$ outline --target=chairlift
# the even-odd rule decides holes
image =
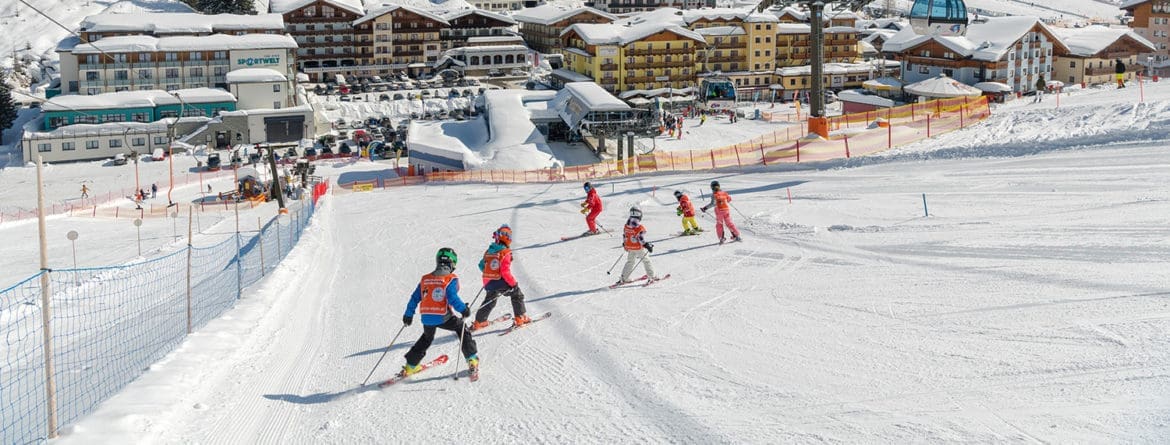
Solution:
[[[963,0],[915,0],[910,12],[910,19],[911,25],[915,32],[922,35],[953,37],[965,35],[968,22],[966,6]]]

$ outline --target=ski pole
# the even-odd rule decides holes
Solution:
[[[394,344],[399,336],[405,329],[406,325],[404,324],[397,333],[392,340],[389,345],[384,352],[380,357],[375,366],[370,372],[366,379],[363,381],[362,386],[365,386],[370,378]]]
[[[612,266],[606,271],[607,275],[610,275],[612,271],[620,261],[623,255],[625,254],[619,254],[619,256]]]
[[[612,232],[599,223],[596,223],[596,225],[602,229],[604,231],[611,237],[613,237],[613,232]]]
[[[750,224],[751,222],[751,218],[747,216],[737,208],[734,204],[730,204],[730,206],[734,209]]]
[[[464,338],[464,334],[466,333],[467,329],[466,324],[462,321],[460,322],[461,328],[459,336],[459,341],[457,345],[457,352],[461,352]],[[485,288],[481,288],[481,290],[476,294],[468,308],[470,310],[483,292]],[[456,369],[453,375],[453,380],[458,380],[458,373],[460,369],[458,360],[456,360]]]

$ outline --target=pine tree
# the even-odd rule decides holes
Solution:
[[[232,14],[247,14],[252,15],[257,14],[253,0],[185,0],[183,1],[196,10],[205,14],[219,14],[223,13]]]
[[[12,97],[10,87],[3,76],[0,76],[0,131],[9,128],[17,118],[17,107]]]

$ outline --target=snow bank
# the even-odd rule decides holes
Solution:
[[[556,167],[560,165],[544,137],[530,120],[533,110],[540,112],[556,93],[551,91],[493,90],[485,93],[486,116],[463,122],[415,122],[411,124],[407,144],[411,150],[462,161],[465,169],[530,170]],[[531,111],[526,104],[532,104]]]

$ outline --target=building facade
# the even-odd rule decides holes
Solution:
[[[447,50],[468,45],[468,39],[474,37],[501,37],[514,35],[511,31],[518,23],[514,20],[507,16],[479,9],[471,9],[443,15],[443,17],[450,25],[440,29],[441,50]]]
[[[94,42],[106,37],[141,35],[157,37],[180,36],[203,36],[215,34],[242,35],[247,34],[282,34],[286,31],[283,18],[280,14],[262,14],[252,15],[220,14],[210,15],[191,13],[104,13],[85,17],[81,22],[78,32],[83,41]]]
[[[360,36],[357,50],[360,66],[369,67],[362,75],[388,74],[399,71],[414,74],[430,70],[441,54],[440,31],[451,24],[441,17],[419,9],[398,5],[391,5],[370,12],[352,23]]]
[[[295,72],[294,57],[297,46],[293,39],[284,35],[262,34],[230,35],[216,34],[205,36],[176,36],[159,38],[150,36],[118,36],[101,38],[100,44],[79,42],[76,38],[65,39],[57,49],[60,59],[62,92],[86,95],[135,90],[172,90],[207,87],[226,88],[226,73],[241,68],[273,68],[291,78]]]
[[[512,17],[519,25],[519,30],[528,47],[540,53],[559,53],[563,44],[561,37],[562,32],[571,25],[578,24],[596,24],[611,23],[618,18],[608,13],[589,7],[577,8],[570,8],[565,6],[549,4],[533,8],[527,8],[515,13]]]
[[[706,41],[698,33],[673,25],[647,24],[629,27],[613,24],[575,24],[566,29],[562,34],[565,64],[568,69],[589,77],[607,91],[614,93],[633,89],[682,88],[694,85],[697,51]]]
[[[1120,5],[1129,17],[1129,25],[1137,35],[1143,37],[1155,46],[1155,50],[1139,54],[1137,62],[1149,70],[1148,75],[1166,76],[1170,72],[1170,0],[1131,0]]]
[[[283,17],[286,32],[297,43],[296,58],[297,68],[310,76],[311,80],[322,82],[336,74],[353,75],[356,70],[357,60],[355,36],[353,22],[364,15],[364,10],[358,5],[338,0],[314,0],[294,2],[271,2],[270,12],[279,14]]]
[[[515,11],[523,9],[525,5],[525,0],[472,0],[468,2],[477,9],[480,10],[496,12]]]
[[[168,92],[157,90],[106,93],[95,95],[65,95],[52,98],[42,104],[43,118],[41,130],[50,131],[66,126],[80,124],[98,124],[124,122],[148,123],[171,117],[212,117],[224,111],[236,110],[236,97],[227,91],[208,88],[195,88]]]
[[[226,79],[229,86],[229,90],[238,100],[237,107],[242,110],[263,109],[280,109],[295,106],[294,84],[280,72],[264,68],[250,68],[232,71],[227,74]]]
[[[1133,31],[1095,26],[1075,29],[1055,28],[1053,30],[1069,50],[1067,53],[1060,53],[1055,56],[1053,79],[1072,85],[1079,84],[1092,85],[1116,83],[1116,61],[1120,59],[1127,69],[1123,77],[1127,82],[1134,79],[1136,73],[1141,71],[1140,55],[1156,51],[1156,46]]]

